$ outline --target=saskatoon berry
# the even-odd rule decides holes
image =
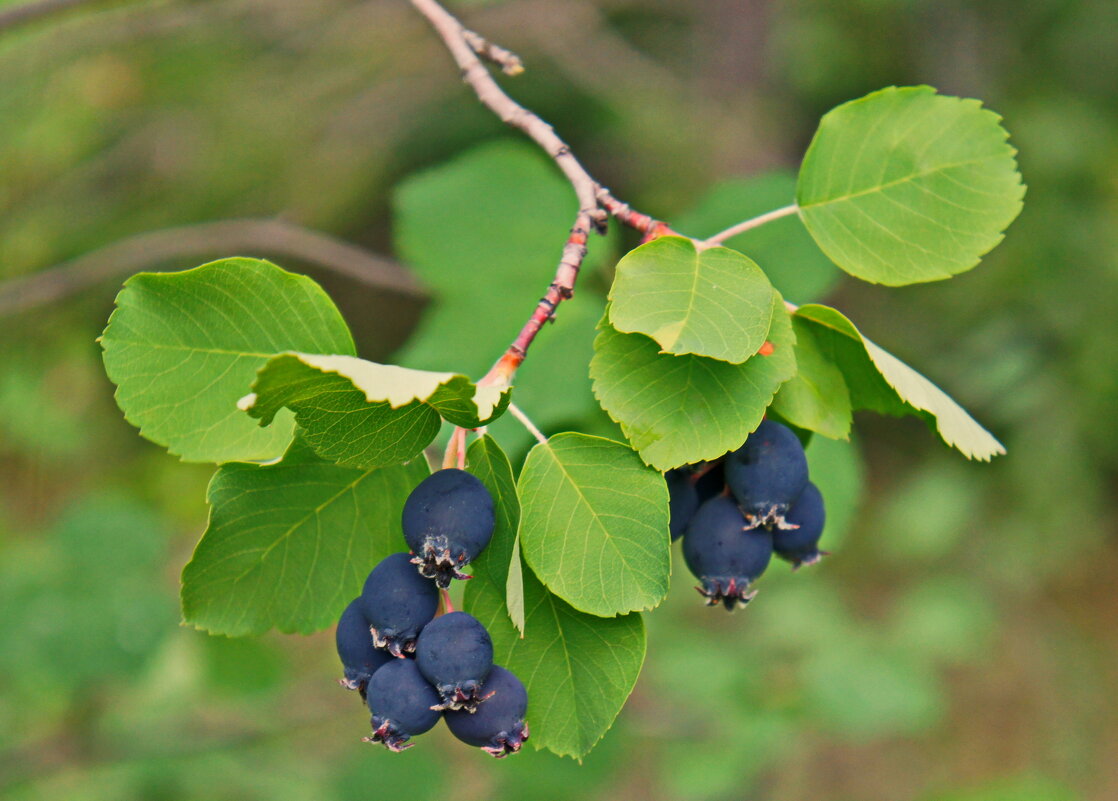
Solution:
[[[407,742],[411,737],[425,733],[435,726],[441,716],[440,712],[433,708],[439,701],[438,695],[420,673],[413,659],[393,660],[379,669],[368,683],[367,692],[367,701],[371,714],[372,736],[363,739],[367,742],[381,742],[391,751],[401,751],[411,746]]]
[[[408,553],[398,553],[385,558],[375,567],[366,580],[361,597],[361,609],[370,626],[373,641],[378,648],[385,648],[394,656],[401,657],[407,652],[413,652],[420,631],[435,615],[439,600],[438,591],[434,583],[420,576],[412,566]]]
[[[726,489],[724,462],[720,460],[716,463],[703,465],[704,471],[695,482],[696,491],[700,505],[706,501],[723,493]]]
[[[494,528],[493,498],[482,482],[471,474],[461,470],[451,468],[437,471],[420,483],[409,496],[403,509],[402,520],[404,536],[422,575],[435,580],[440,588],[447,588],[452,578],[465,579],[470,577],[459,570],[486,548]]]
[[[416,650],[417,665],[424,678],[435,687],[441,698],[439,709],[474,711],[484,698],[481,688],[493,665],[493,646],[489,633],[477,619],[465,612],[457,611],[440,616],[425,626],[418,639]]]
[[[344,678],[339,681],[342,686],[351,690],[359,690],[364,697],[367,683],[375,671],[393,658],[389,653],[375,647],[370,630],[370,625],[361,610],[361,599],[357,598],[350,602],[344,611],[338,623],[336,631],[336,643],[337,651],[344,668]]]
[[[786,527],[784,516],[792,502],[800,495],[808,481],[808,466],[803,447],[798,438],[787,426],[765,419],[740,448],[727,456],[725,466],[726,481],[752,527]]]
[[[792,563],[794,569],[804,565],[810,565],[820,561],[825,552],[819,550],[818,545],[825,524],[825,512],[823,499],[819,490],[813,483],[809,482],[797,500],[793,503],[786,516],[787,523],[799,527],[794,529],[777,529],[773,534],[773,544],[776,555]]]
[[[466,710],[445,712],[445,717],[448,727],[454,736],[467,744],[481,748],[494,757],[501,758],[520,750],[522,743],[530,736],[524,719],[528,702],[527,693],[523,685],[514,674],[502,667],[494,665],[483,687],[483,691],[487,698],[473,713]]]
[[[747,604],[756,593],[750,590],[750,584],[762,574],[770,561],[773,549],[773,536],[768,530],[748,530],[745,519],[732,497],[719,496],[704,503],[693,518],[683,539],[683,556],[690,570],[702,582],[697,589],[707,600],[708,606],[722,602],[728,610]]]
[[[669,492],[670,528],[672,542],[682,536],[691,518],[697,509],[699,504],[698,494],[693,480],[693,473],[689,470],[684,468],[671,470],[664,474]]]

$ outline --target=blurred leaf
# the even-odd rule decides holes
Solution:
[[[595,346],[596,352],[590,366],[596,396],[646,462],[663,471],[689,463],[712,459],[740,446],[760,422],[778,387],[795,374],[794,337],[789,317],[778,294],[774,294],[771,327],[767,338],[776,348],[770,356],[757,355],[739,366],[699,356],[677,356],[661,353],[654,341],[640,334],[621,334],[603,319]]]
[[[580,758],[586,755],[609,729],[637,680],[645,655],[645,631],[640,613],[634,613],[606,619],[580,612],[546,590],[530,570],[524,570],[526,622],[523,639],[508,620],[500,592],[487,582],[470,595],[470,611],[485,625],[494,640],[494,662],[512,670],[525,683],[530,698],[527,719],[531,732],[530,743],[560,755]]]
[[[819,346],[842,371],[855,409],[869,409],[887,414],[900,415],[915,413],[934,424],[941,438],[969,458],[985,461],[1005,452],[1004,447],[951,398],[926,378],[862,335],[852,323],[838,311],[829,307],[813,304],[800,307],[795,316],[813,323]]]
[[[822,540],[824,549],[832,550],[842,545],[848,533],[859,520],[862,497],[866,491],[864,477],[865,470],[861,453],[855,442],[814,437],[806,449],[811,479],[817,486],[824,497],[826,510],[826,522]]]
[[[824,356],[811,325],[798,317],[793,316],[792,322],[796,340],[795,349],[797,373],[781,386],[771,407],[787,422],[799,428],[817,432],[832,439],[844,439],[848,437],[852,420],[850,397],[842,373],[836,365]]]
[[[182,605],[185,622],[211,633],[238,636],[262,633],[273,627],[287,633],[310,633],[334,623],[344,606],[358,594],[370,569],[383,557],[405,549],[399,522],[405,498],[429,471],[424,459],[381,469],[357,470],[319,461],[298,438],[280,463],[269,465],[234,463],[220,467],[209,486],[210,522],[190,562],[183,570]]]
[[[891,627],[894,641],[909,654],[925,656],[936,661],[957,664],[989,654],[998,620],[993,606],[976,581],[961,576],[927,579],[907,589],[893,611]]]
[[[904,562],[947,558],[966,537],[979,534],[981,514],[980,497],[974,470],[965,465],[941,462],[927,466],[896,486],[890,494],[874,527],[881,532],[880,543],[882,555]]]
[[[951,790],[926,796],[924,801],[1085,801],[1086,797],[1060,783],[1042,776],[1026,776],[994,780],[972,790]]]
[[[834,108],[824,116],[802,163],[796,192],[802,220],[818,244],[842,269],[863,280],[895,286],[947,278],[970,269],[1003,238],[1003,231],[1021,211],[1024,186],[999,116],[973,100],[938,95],[930,86],[887,88]]]
[[[477,386],[462,374],[426,372],[371,362],[350,356],[289,353],[274,356],[261,368],[252,387],[253,393],[241,399],[242,408],[267,427],[284,406],[291,409],[306,441],[323,457],[348,466],[372,468],[400,463],[419,454],[437,435],[442,420],[473,429],[503,412],[509,400],[508,387]]]
[[[610,295],[609,318],[614,328],[623,333],[640,333],[655,339],[664,351],[678,355],[693,354],[738,364],[754,356],[764,343],[770,326],[773,290],[766,276],[752,260],[735,251],[720,246],[698,251],[691,240],[667,235],[644,244],[624,256],[618,264]]]
[[[517,484],[522,506],[520,537],[524,558],[548,589],[581,611],[605,617],[655,607],[667,594],[670,569],[667,492],[660,474],[644,465],[630,448],[620,443],[576,433],[562,433],[531,449]]]
[[[232,257],[178,273],[141,273],[127,280],[102,338],[106,371],[117,387],[116,399],[128,420],[141,429],[139,433],[187,461],[220,462],[239,460],[265,460],[279,457],[290,443],[294,424],[290,415],[285,415],[269,429],[261,430],[235,406],[251,384],[256,372],[271,355],[288,350],[352,354],[355,346],[343,319],[321,288],[308,278],[284,271],[267,261]]]
[[[797,303],[821,300],[834,286],[842,275],[834,263],[821,252],[796,214],[767,223],[727,240],[724,244],[747,255],[756,262],[783,296]],[[671,220],[676,229],[690,235],[703,238],[713,235],[738,223],[792,203],[795,199],[796,177],[794,173],[781,171],[766,173],[748,178],[729,179],[715,184],[691,211]]]
[[[466,603],[471,604],[470,596],[484,583],[491,585],[490,589],[502,597],[510,619],[519,631],[523,634],[525,618],[523,584],[518,536],[520,517],[520,506],[515,479],[508,458],[495,440],[488,436],[482,436],[471,444],[467,453],[467,469],[483,483],[493,497],[496,521],[494,532],[488,546],[469,564],[474,579],[466,583],[465,592]]]

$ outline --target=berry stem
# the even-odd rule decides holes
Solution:
[[[465,429],[456,426],[451,435],[446,448],[442,464],[442,469],[449,469],[457,466],[460,469],[464,469],[465,457]]]
[[[507,410],[534,436],[539,443],[543,444],[547,444],[547,437],[541,432],[521,409],[516,404],[510,403]]]
[[[440,589],[441,598],[444,614],[454,612],[455,610],[450,597],[449,591],[446,589]]]
[[[698,248],[703,249],[713,247],[737,235],[775,220],[797,213],[799,208],[795,203],[787,206],[762,214],[739,223],[716,234],[698,243]]]

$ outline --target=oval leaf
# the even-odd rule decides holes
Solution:
[[[286,353],[275,356],[259,371],[251,394],[242,398],[241,407],[264,425],[270,425],[281,407],[291,408],[305,438],[319,455],[343,465],[367,468],[398,463],[412,458],[434,439],[440,426],[440,417],[458,426],[477,428],[501,413],[509,402],[509,387],[478,386],[461,374],[420,371],[370,362],[356,357]]]
[[[618,263],[610,298],[609,318],[612,325],[621,332],[646,334],[656,340],[664,351],[678,355],[695,354],[733,363],[741,363],[757,352],[764,343],[768,332],[773,289],[767,277],[753,261],[739,252],[721,246],[698,251],[691,240],[675,236],[659,237],[633,250]]]
[[[518,485],[522,508],[520,536],[524,558],[548,588],[577,609],[597,615],[608,616],[655,607],[667,594],[670,571],[667,494],[661,475],[645,466],[628,446],[610,440],[574,433],[564,433],[534,447],[527,457]]]
[[[584,757],[609,729],[633,688],[641,670],[646,648],[645,628],[639,612],[612,618],[603,618],[580,612],[548,591],[530,570],[524,569],[524,594],[527,617],[523,639],[509,621],[499,593],[492,584],[483,584],[466,596],[467,610],[486,626],[494,643],[494,661],[513,671],[525,683],[529,697],[527,720],[532,734],[528,742],[561,756]]]
[[[262,633],[273,627],[285,633],[310,633],[333,624],[344,607],[358,593],[371,568],[386,555],[407,549],[400,530],[400,518],[407,495],[429,472],[424,459],[377,470],[356,470],[321,461],[298,439],[281,462],[272,465],[228,464],[218,469],[209,486],[210,517],[208,526],[181,578],[184,622],[218,635],[239,636]]]
[[[772,402],[772,409],[785,421],[795,426],[835,439],[847,439],[852,422],[852,408],[848,390],[841,369],[824,355],[815,337],[814,326],[801,318],[793,317],[792,321],[796,339],[795,349],[797,368],[797,374],[782,386]]]
[[[128,280],[116,299],[116,307],[100,340],[107,374],[117,386],[116,399],[127,420],[140,429],[140,433],[186,461],[209,462],[275,459],[282,455],[292,438],[294,423],[289,413],[269,429],[261,429],[237,409],[237,403],[261,366],[273,355],[286,350],[354,354],[354,344],[343,319],[325,292],[311,279],[287,272],[264,260],[232,257],[178,273],[139,273]]]
[[[980,101],[939,95],[930,86],[887,88],[837,107],[824,116],[803,161],[796,190],[802,220],[821,248],[844,270],[864,280],[893,286],[943,279],[970,269],[1003,238],[1003,232],[1021,210],[1024,189],[1012,149],[998,115],[981,107]]]
[[[1004,446],[952,399],[925,377],[862,335],[846,317],[833,308],[815,304],[799,307],[796,316],[814,325],[820,346],[828,349],[830,358],[842,370],[855,408],[870,409],[888,414],[901,415],[916,412],[934,424],[940,437],[969,458],[986,461],[1005,452]]]
[[[603,320],[590,367],[595,393],[603,407],[618,424],[644,461],[661,471],[717,457],[740,446],[761,421],[778,388],[797,372],[791,320],[778,293],[774,293],[769,338],[772,348],[771,355],[758,355],[738,365],[692,355],[678,356],[660,353],[656,343],[641,334],[621,334]]]

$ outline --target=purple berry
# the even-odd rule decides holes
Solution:
[[[706,469],[695,482],[696,491],[700,505],[710,499],[724,493],[726,486],[723,459],[712,464],[708,463],[701,466]]]
[[[441,698],[439,709],[474,711],[485,697],[482,686],[493,665],[493,646],[489,633],[477,619],[465,612],[455,611],[438,617],[424,627],[417,642],[416,661],[420,672],[437,690]]]
[[[813,483],[809,482],[797,500],[793,503],[786,516],[786,523],[797,526],[793,529],[776,529],[773,534],[773,544],[776,555],[792,563],[794,569],[820,561],[825,552],[819,550],[818,545],[825,525],[825,511],[823,498],[819,490]]]
[[[465,710],[445,712],[445,718],[449,729],[458,739],[470,745],[479,747],[498,759],[520,750],[522,743],[530,736],[524,719],[528,702],[526,689],[514,674],[502,667],[494,665],[483,687],[483,694],[487,697],[473,713]]]
[[[431,621],[437,611],[439,600],[438,590],[433,582],[418,574],[406,553],[398,553],[385,558],[375,567],[366,580],[361,597],[361,610],[369,624],[374,643],[379,648],[384,648],[397,658],[415,650],[416,641],[422,628]]]
[[[367,692],[367,701],[371,714],[372,735],[363,739],[367,742],[381,742],[391,751],[401,751],[411,746],[407,741],[412,737],[425,733],[437,724],[442,713],[432,708],[439,703],[438,695],[420,673],[413,659],[393,660],[379,669],[368,683]]]
[[[698,494],[693,480],[693,474],[687,467],[667,471],[665,477],[669,493],[670,527],[672,542],[682,536],[691,518],[697,509],[699,504]]]
[[[492,496],[482,482],[471,474],[461,470],[451,468],[437,471],[422,481],[410,494],[404,506],[402,517],[403,532],[409,547],[415,555],[413,560],[422,575],[435,580],[439,587],[446,589],[453,578],[468,579],[460,570],[483,550],[491,538],[495,522]]]
[[[707,600],[708,605],[723,603],[728,610],[747,604],[756,593],[749,586],[762,574],[768,565],[773,551],[773,535],[765,529],[749,530],[743,514],[732,497],[720,496],[705,502],[694,516],[683,539],[683,556],[690,570],[701,582],[697,589]]]
[[[344,668],[344,677],[339,683],[344,687],[351,690],[359,690],[364,697],[367,683],[376,670],[393,659],[388,652],[375,647],[370,630],[370,625],[362,613],[360,598],[355,598],[345,609],[338,623],[336,631],[336,643],[337,651]]]
[[[802,444],[796,435],[787,426],[765,419],[740,448],[725,457],[725,479],[752,527],[782,528],[786,525],[784,517],[791,503],[800,495],[808,481],[808,465]]]

